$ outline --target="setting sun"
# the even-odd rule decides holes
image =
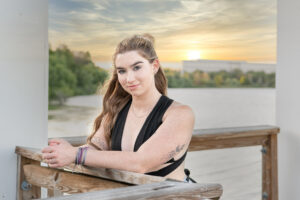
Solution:
[[[201,52],[197,50],[191,50],[187,52],[187,56],[188,60],[196,60],[201,58]]]

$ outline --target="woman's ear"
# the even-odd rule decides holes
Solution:
[[[155,59],[152,64],[153,68],[154,75],[155,74],[158,72],[160,65],[160,63],[158,59]]]

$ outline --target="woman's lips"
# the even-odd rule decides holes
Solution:
[[[130,89],[134,89],[138,87],[138,83],[137,85],[134,85],[128,86]]]

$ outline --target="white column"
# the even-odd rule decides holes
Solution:
[[[276,115],[277,125],[281,127],[281,132],[279,136],[278,158],[279,164],[279,200],[300,199],[300,191],[299,187],[300,183],[300,22],[300,0],[278,0],[278,52],[276,79],[276,89],[277,93],[276,102]]]
[[[48,0],[0,0],[0,132],[1,136],[0,143],[0,199],[16,199],[16,188],[17,158],[14,151],[16,145],[36,147],[46,146],[47,138],[48,84]]]

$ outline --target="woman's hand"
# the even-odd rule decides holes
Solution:
[[[62,139],[53,139],[49,141],[49,146],[45,147],[42,151],[42,157],[43,159],[49,166],[54,168],[66,166],[75,161],[77,151],[78,147],[73,147],[71,144],[66,141]]]

